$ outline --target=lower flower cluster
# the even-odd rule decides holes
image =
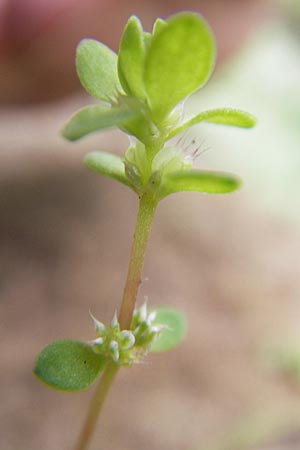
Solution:
[[[154,311],[148,313],[146,302],[139,308],[135,309],[132,320],[130,330],[122,330],[121,331],[116,312],[109,326],[105,326],[102,322],[99,321],[91,314],[97,334],[97,338],[92,341],[93,348],[96,353],[100,354],[112,359],[115,363],[121,366],[130,367],[143,359],[158,336],[161,331],[167,327],[164,325],[154,324],[156,312]]]

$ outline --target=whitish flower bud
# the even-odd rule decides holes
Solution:
[[[99,337],[92,341],[94,345],[99,346],[103,346],[104,340],[102,337]]]
[[[104,324],[96,319],[92,314],[89,310],[89,312],[90,316],[93,321],[95,329],[96,329],[97,333],[102,334],[105,330],[106,328]]]
[[[132,332],[126,330],[122,330],[124,331],[121,331],[122,344],[122,348],[123,350],[127,350],[133,347],[135,342],[135,338]]]
[[[119,360],[119,348],[118,343],[114,340],[112,340],[109,345],[109,352],[114,362],[117,363]]]
[[[147,320],[148,325],[152,325],[150,324],[155,320],[156,316],[156,311],[153,311],[148,315]]]
[[[147,300],[146,300],[143,305],[139,308],[140,320],[141,322],[146,320],[147,316]]]
[[[110,328],[115,330],[119,330],[120,328],[117,316],[117,312],[115,311],[113,318],[110,324]]]

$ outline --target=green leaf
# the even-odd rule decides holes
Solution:
[[[76,66],[78,75],[82,85],[90,95],[98,99],[109,102],[116,98],[117,92],[122,90],[117,73],[117,56],[113,51],[103,44],[93,39],[84,39],[78,44],[76,55]]]
[[[125,167],[122,159],[117,155],[105,152],[93,152],[86,155],[84,159],[84,162],[90,169],[103,175],[114,179],[130,187],[131,185],[125,174]]]
[[[144,79],[143,81],[145,52],[144,35],[142,26],[139,20],[136,16],[132,16],[128,21],[122,36],[119,49],[118,64],[118,72],[121,83],[126,93],[138,98],[145,98]]]
[[[104,105],[90,105],[79,110],[74,114],[71,117],[65,124],[62,130],[62,136],[71,141],[76,140],[90,133],[116,126],[119,126],[126,120],[137,115],[136,111],[131,110],[123,107],[112,107]]]
[[[79,391],[85,389],[95,382],[99,374],[104,368],[106,361],[105,357],[94,352],[90,346],[82,342],[70,340],[57,340],[44,348],[38,356],[35,363],[34,372],[38,379],[50,387],[64,391]]]
[[[131,135],[136,137],[139,140],[146,145],[151,141],[153,134],[157,132],[157,128],[150,119],[147,113],[141,110],[141,114],[128,120],[124,121],[120,127],[120,129]]]
[[[153,29],[152,34],[155,35],[157,34],[167,26],[167,25],[166,21],[160,18],[157,18],[153,26]]]
[[[157,123],[161,122],[164,118],[180,101],[199,88],[207,81],[211,73],[214,63],[215,50],[213,36],[208,26],[201,16],[193,13],[179,13],[166,22],[166,26],[153,36],[151,44],[146,56],[145,67],[145,85],[151,107],[153,111],[153,118]]]
[[[132,135],[138,138],[142,142],[146,144],[154,139],[152,135],[159,134],[159,131],[155,125],[151,120],[149,110],[144,100],[133,97],[127,96],[121,96],[119,99],[119,103],[121,106],[123,105],[136,113],[133,117],[126,120],[120,124],[119,128],[127,133]]]
[[[190,191],[215,194],[231,192],[239,188],[240,182],[237,178],[229,174],[195,170],[187,170],[183,171],[179,171],[170,173],[162,177],[161,186],[159,192],[159,197],[162,198],[173,193],[181,191]]]
[[[166,325],[166,328],[159,332],[159,335],[150,348],[150,352],[162,352],[170,350],[178,346],[180,342],[184,339],[187,331],[187,326],[185,317],[182,313],[174,309],[162,307],[160,308],[155,308],[156,316],[153,322],[154,325]]]
[[[201,122],[208,122],[212,123],[245,128],[250,128],[255,126],[256,122],[256,118],[250,114],[246,112],[240,110],[228,108],[218,109],[204,111],[193,117],[178,127],[172,130],[167,138],[169,139],[179,133],[192,126]]]
[[[144,32],[144,38],[145,52],[147,52],[150,47],[152,40],[152,34],[148,32]]]

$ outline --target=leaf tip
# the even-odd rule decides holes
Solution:
[[[257,125],[258,119],[256,117],[251,114],[248,114],[248,120],[246,128],[252,128]]]

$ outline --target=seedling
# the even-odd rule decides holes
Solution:
[[[76,450],[85,450],[89,442],[101,407],[117,372],[122,367],[130,367],[145,358],[147,353],[167,351],[177,346],[183,340],[186,330],[185,318],[180,311],[162,307],[148,309],[146,304],[136,308],[137,296],[148,238],[157,204],[171,194],[181,191],[191,191],[216,194],[232,192],[240,186],[239,180],[234,175],[193,169],[193,163],[199,149],[189,146],[184,152],[180,146],[180,134],[195,124],[204,122],[248,128],[254,126],[256,120],[247,113],[233,109],[216,109],[205,111],[186,119],[184,113],[185,100],[208,81],[213,69],[215,60],[215,46],[212,32],[202,17],[194,13],[180,13],[165,20],[157,19],[151,33],[145,32],[138,18],[132,15],[127,23],[121,39],[118,55],[97,40],[85,39],[79,43],[76,55],[76,65],[79,78],[86,91],[101,102],[86,107],[76,112],[64,126],[62,133],[66,139],[73,141],[92,133],[112,127],[117,127],[129,136],[129,146],[123,157],[103,152],[89,153],[84,160],[86,165],[94,171],[123,183],[138,196],[139,205],[126,282],[121,303],[110,324],[106,325],[91,315],[96,333],[89,343],[69,340],[58,340],[47,346],[39,355],[36,361],[34,372],[39,379],[49,386],[64,391],[80,391],[92,385],[102,374],[83,429]]]

